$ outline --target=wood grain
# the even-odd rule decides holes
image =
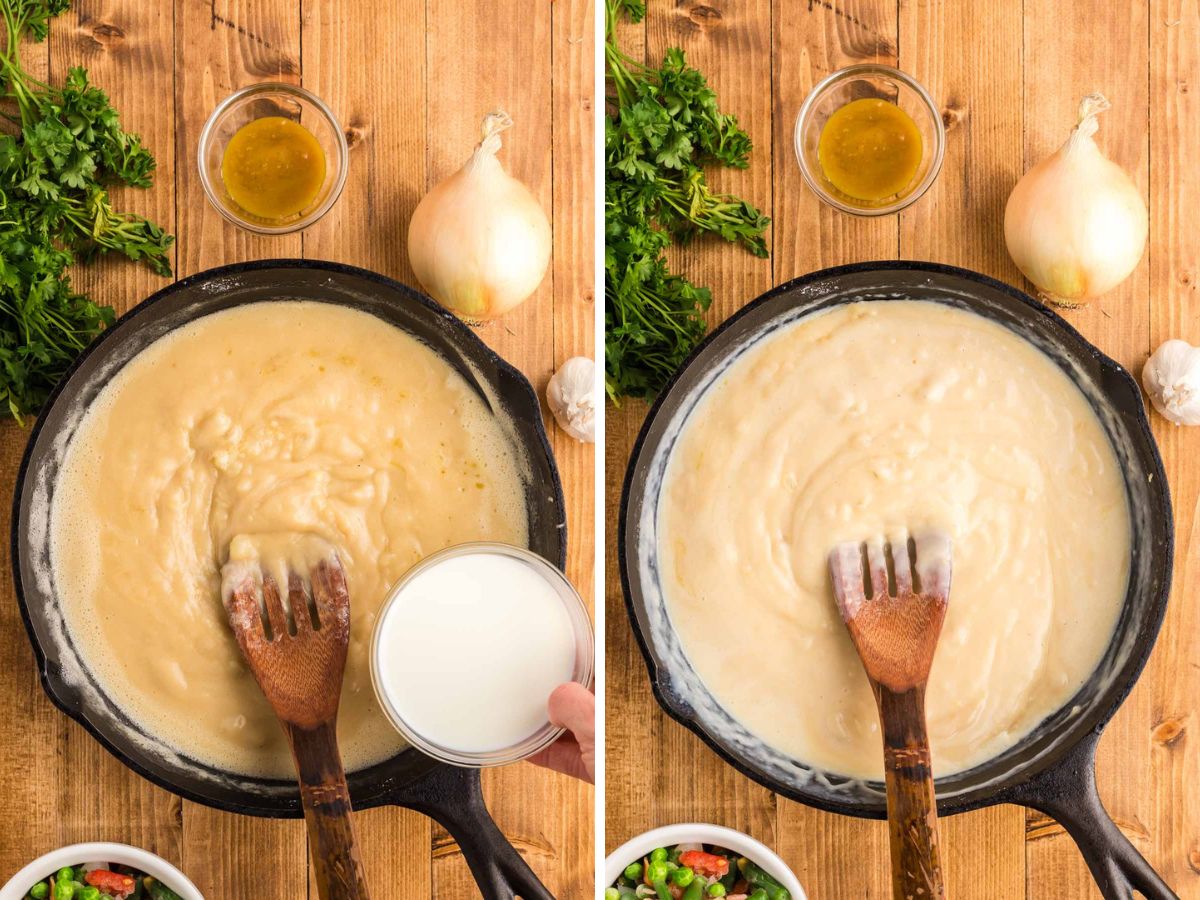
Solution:
[[[1138,688],[1141,717],[1138,736],[1147,752],[1142,758],[1150,789],[1139,808],[1148,838],[1142,845],[1167,881],[1186,899],[1200,897],[1200,736],[1200,569],[1200,471],[1194,462],[1200,457],[1200,428],[1178,428],[1155,416],[1154,425],[1172,492],[1176,529],[1176,560],[1171,605],[1148,669]],[[1200,346],[1200,297],[1196,293],[1200,267],[1194,235],[1196,210],[1200,204],[1200,179],[1194,161],[1200,157],[1200,56],[1200,8],[1194,0],[1159,0],[1150,4],[1149,152],[1151,220],[1149,261],[1150,311],[1148,351],[1170,338],[1181,338]]]
[[[157,219],[177,234],[177,275],[246,259],[305,256],[353,263],[412,283],[405,226],[418,200],[431,185],[461,165],[475,147],[482,114],[501,104],[518,120],[500,156],[506,166],[534,190],[555,223],[554,268],[537,294],[504,322],[481,330],[481,337],[524,371],[540,392],[558,362],[575,355],[594,355],[592,193],[593,2],[583,0],[433,2],[402,0],[382,6],[365,0],[75,0],[72,11],[54,21],[51,41],[26,53],[31,72],[61,79],[70,65],[88,65],[94,80],[111,94],[128,127],[143,134],[159,162],[154,190],[121,192],[119,203]],[[211,900],[313,897],[304,824],[229,816],[181,800],[133,775],[49,703],[41,689],[8,578],[0,582],[0,692],[14,713],[0,722],[0,778],[14,822],[0,837],[0,881],[31,858],[70,841],[108,838],[146,847],[181,865]],[[342,199],[321,222],[300,235],[262,239],[231,226],[207,204],[196,173],[196,149],[201,125],[217,102],[239,87],[268,79],[301,83],[325,99],[340,118],[350,146],[350,174]],[[485,791],[497,821],[552,890],[564,897],[584,897],[592,890],[592,788],[522,764],[484,775]],[[456,843],[415,811],[379,809],[354,815],[367,875],[374,898],[478,897]],[[593,449],[564,438],[547,418],[567,497],[569,529],[568,574],[586,598],[591,596],[593,564]],[[167,281],[115,259],[75,270],[76,283],[123,312]],[[0,425],[0,490],[11,495],[26,433],[9,423]],[[11,569],[7,541],[2,541],[0,563]]]
[[[651,57],[667,42],[681,45],[710,77],[726,110],[739,116],[758,140],[750,169],[736,186],[773,214],[771,285],[821,267],[871,259],[915,258],[966,266],[1028,289],[1005,252],[1000,230],[1006,197],[1021,173],[1064,141],[1083,93],[1101,89],[1115,106],[1102,120],[1099,143],[1147,192],[1151,216],[1150,251],[1131,279],[1093,308],[1068,313],[1071,323],[1136,375],[1151,348],[1171,336],[1200,343],[1199,265],[1192,223],[1200,192],[1195,162],[1200,156],[1200,9],[1195,0],[1112,4],[1089,0],[929,2],[922,0],[774,0],[770,16],[770,79],[762,76],[762,39],[730,38],[724,55],[710,53],[727,16],[738,22],[756,3],[649,2]],[[660,712],[649,691],[644,668],[627,626],[610,537],[606,585],[608,658],[606,844],[609,849],[650,826],[695,819],[736,824],[780,851],[813,898],[887,898],[890,893],[885,825],[830,816],[772,796],[732,771]],[[1099,791],[1125,832],[1183,898],[1200,899],[1200,761],[1192,733],[1200,726],[1200,619],[1196,606],[1200,500],[1200,429],[1176,429],[1153,417],[1174,497],[1178,549],[1172,605],[1147,671],[1110,727],[1099,751]],[[804,185],[792,151],[795,116],[815,81],[846,64],[869,60],[897,63],[929,87],[948,127],[946,165],[929,195],[898,217],[855,219],[825,208]],[[941,820],[948,896],[962,900],[1074,900],[1099,896],[1075,847],[1059,826],[1017,807],[999,807]],[[723,318],[762,291],[751,260],[707,245],[686,256],[692,277],[715,288],[714,318]],[[624,467],[646,407],[630,402],[607,412],[606,507],[612,536]],[[772,98],[772,153],[766,156],[756,128],[767,92]],[[769,169],[772,197],[755,192]],[[677,27],[699,15],[704,27]],[[664,791],[687,784],[683,796]],[[642,36],[628,28],[622,39]]]

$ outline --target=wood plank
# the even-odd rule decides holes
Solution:
[[[115,0],[80,1],[53,22],[50,41],[51,81],[56,84],[65,79],[71,66],[86,66],[91,82],[107,92],[126,129],[140,134],[158,162],[153,186],[147,190],[116,188],[112,193],[115,208],[144,215],[173,232],[175,221],[174,109],[164,99],[172,96],[174,84],[173,40],[174,24],[171,8],[129,4]],[[40,754],[36,764],[54,784],[59,814],[55,845],[95,839],[114,840],[147,848],[179,864],[182,860],[181,800],[135,775],[73,722],[53,710],[46,717],[55,725],[57,752],[52,758]],[[110,255],[94,264],[73,269],[73,283],[100,302],[111,304],[120,314],[171,281],[120,257]],[[80,790],[79,773],[89,773],[90,790]]]
[[[776,282],[782,282],[803,273],[835,265],[897,256],[897,217],[853,217],[826,206],[805,184],[794,152],[794,128],[802,102],[819,80],[844,66],[867,61],[896,63],[898,26],[896,3],[885,0],[862,0],[847,4],[796,4],[778,0],[775,5],[774,87],[775,127],[775,217],[774,242]],[[890,863],[887,833],[884,823],[843,818],[789,803],[781,803],[779,814],[780,851],[812,897],[884,897],[890,890]],[[845,865],[846,859],[856,859],[857,865]]]
[[[825,205],[805,184],[794,150],[794,131],[800,107],[815,85],[829,74],[848,65],[866,62],[896,63],[898,32],[897,7],[891,0],[860,0],[837,4],[818,3],[798,4],[776,0],[773,84],[774,99],[775,193],[774,268],[776,284],[824,267],[869,260],[895,258],[898,253],[896,217],[854,217]]]
[[[322,220],[302,233],[303,256],[359,265],[411,284],[415,282],[407,260],[405,227],[425,187],[425,1],[407,0],[394,4],[394,15],[379,16],[377,5],[367,0],[302,0],[301,43],[303,50],[301,83],[328,103],[341,124],[350,148],[348,178],[341,198]],[[432,822],[419,813],[392,807],[356,813],[356,830],[364,867],[374,898],[402,898],[432,895]],[[379,91],[381,85],[404,85],[404,90]]]
[[[23,811],[0,845],[0,873],[7,875],[35,855],[73,841],[106,839],[134,842],[179,861],[179,802],[132,774],[50,704],[40,687],[9,579],[0,588],[4,608],[0,618],[0,634],[10,651],[0,666],[0,687],[13,712],[0,727],[0,743],[5,749],[0,775],[10,809]],[[147,214],[173,228],[171,118],[151,102],[149,93],[139,95],[122,77],[133,71],[142,84],[170,90],[171,66],[168,49],[165,59],[155,51],[160,41],[170,48],[172,23],[147,9],[126,13],[107,4],[92,2],[54,20],[49,43],[23,49],[23,62],[32,75],[59,84],[71,65],[87,65],[93,82],[110,93],[128,128],[142,133],[160,161],[160,184],[152,192],[114,191],[118,206]],[[111,260],[74,272],[76,286],[120,311],[128,307],[130,292],[142,293],[161,280],[127,261]],[[0,490],[10,497],[28,432],[7,421],[0,426],[0,458],[3,468]],[[7,545],[0,559],[5,571],[12,568]],[[80,789],[80,772],[88,772],[92,783]],[[9,522],[7,507],[2,525],[7,533]]]
[[[927,88],[940,108],[947,128],[947,149],[942,171],[930,193],[900,215],[900,256],[962,265],[1011,282],[1018,276],[1003,243],[1003,210],[1009,192],[1022,171],[1022,23],[1020,6],[1002,2],[936,5],[900,3],[900,60],[903,68]],[[1020,897],[1025,887],[1023,849],[1025,815],[1017,807],[994,807],[945,820],[944,840],[948,895],[960,898]]]
[[[1148,185],[1147,8],[1140,4],[1097,4],[1080,0],[1034,0],[1025,4],[1024,117],[1026,169],[1062,145],[1074,123],[1079,100],[1089,92],[1100,90],[1113,103],[1113,109],[1101,117],[1097,140],[1104,152],[1129,172],[1144,191]],[[1150,776],[1153,668],[1125,703],[1103,738],[1097,760],[1099,791],[1111,814],[1143,853],[1152,850],[1148,828],[1155,800]],[[1106,353],[1136,373],[1147,353],[1148,331],[1149,264],[1145,260],[1131,278],[1092,307],[1066,313],[1068,319]],[[1030,813],[1027,852],[1029,897],[1099,897],[1085,864],[1069,837],[1059,829],[1045,827],[1044,817]],[[1077,53],[1084,44],[1108,48],[1102,53]]]
[[[555,369],[572,356],[595,357],[595,166],[594,153],[595,113],[594,80],[596,49],[594,22],[597,11],[594,0],[559,0],[551,5],[552,122],[554,155],[552,196],[554,237],[553,280],[553,361]],[[547,420],[554,452],[562,476],[568,523],[567,574],[595,617],[595,445],[577,442]],[[565,838],[557,859],[532,863],[545,879],[552,868],[560,897],[587,896],[593,891],[595,845],[595,792],[592,787],[547,774],[552,787],[565,802],[555,813],[555,832]],[[537,385],[544,396],[544,384]]]
[[[176,125],[178,270],[180,276],[221,264],[255,258],[299,256],[302,243],[298,235],[270,238],[255,236],[225,221],[206,199],[194,168],[200,131],[211,110],[227,95],[246,84],[270,80],[298,81],[300,69],[300,0],[214,0],[209,4],[177,0],[174,5],[176,32],[174,48]],[[249,885],[260,885],[263,859],[272,859],[277,879],[272,887],[277,897],[305,897],[308,892],[306,835],[303,824],[233,816],[190,803],[184,803],[184,869],[206,895],[217,897],[245,897]]]
[[[1146,762],[1150,786],[1137,810],[1145,812],[1149,843],[1141,848],[1182,898],[1200,899],[1200,757],[1196,745],[1200,716],[1200,611],[1195,599],[1200,591],[1200,473],[1194,463],[1200,456],[1200,428],[1178,428],[1152,413],[1153,426],[1166,464],[1176,520],[1176,554],[1172,600],[1148,670],[1138,690],[1149,697],[1148,717],[1137,724],[1150,729]],[[1148,350],[1173,337],[1200,346],[1200,296],[1196,293],[1200,263],[1194,238],[1195,211],[1200,200],[1200,180],[1193,162],[1200,157],[1200,95],[1197,91],[1200,37],[1200,6],[1193,0],[1156,0],[1150,4],[1150,196],[1152,212],[1150,238],[1150,314]]]
[[[595,4],[590,0],[560,0],[553,4],[552,43],[553,123],[555,155],[553,186],[554,232],[553,286],[554,369],[573,356],[595,357],[595,307],[594,146],[595,123],[594,80],[595,51],[594,28]],[[563,477],[568,513],[568,551],[567,574],[590,607],[595,605],[595,547],[577,537],[594,531],[595,505],[595,445],[583,445],[558,428],[551,428],[552,445]],[[544,384],[536,387],[544,394]]]
[[[362,266],[411,284],[416,284],[407,256],[407,224],[426,187],[425,117],[426,113],[425,0],[400,0],[392,5],[395,14],[380,17],[377,4],[364,0],[303,0],[303,85],[327,102],[342,126],[350,148],[348,178],[341,198],[323,219],[302,233],[304,256],[315,259],[329,259]]]
[[[606,708],[607,795],[609,804],[605,842],[610,849],[646,828],[683,821],[709,821],[731,826],[774,844],[776,836],[774,795],[735,772],[688,731],[664,716],[651,695],[644,662],[634,643],[620,596],[616,558],[609,552],[607,567],[606,627],[609,651]],[[723,111],[735,115],[755,144],[750,168],[741,172],[711,167],[708,180],[715,190],[737,193],[771,214],[772,109],[766,85],[770,84],[771,13],[769,1],[652,3],[645,23],[646,60],[658,66],[667,47],[680,46],[687,54],[688,62],[706,75]],[[714,299],[708,318],[715,324],[772,284],[772,264],[715,238],[705,238],[671,252],[672,264],[697,284],[711,287]],[[610,457],[606,459],[609,546],[614,541],[621,480],[632,441],[646,408],[628,400],[619,414],[608,419]],[[628,53],[638,48],[625,44]]]
[[[428,3],[426,67],[430,73],[427,106],[427,188],[453,173],[467,160],[478,141],[480,121],[489,111],[503,107],[512,117],[515,125],[504,134],[500,160],[508,172],[531,188],[556,227],[556,247],[559,243],[561,209],[554,204],[552,159],[567,165],[578,164],[570,148],[562,152],[554,134],[552,82],[554,78],[551,3],[522,4],[520,13],[502,4],[474,0],[457,4]],[[552,891],[568,894],[591,884],[578,862],[591,857],[591,833],[580,825],[575,812],[586,807],[586,790],[560,776],[522,766],[485,772],[484,795],[498,824]],[[554,370],[557,264],[531,299],[499,320],[478,329],[479,335],[508,360],[518,366],[540,391]],[[434,828],[434,892],[437,897],[471,897],[478,892],[455,845],[440,828]]]
[[[177,275],[182,276],[228,262],[301,256],[301,235],[257,236],[226,221],[208,202],[196,171],[197,148],[202,125],[219,102],[239,88],[263,81],[300,82],[300,0],[214,0],[210,3],[198,3],[193,0],[173,0],[176,26],[175,69],[177,188]]]

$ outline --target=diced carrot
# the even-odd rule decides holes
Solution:
[[[702,875],[721,878],[729,872],[729,861],[726,857],[697,850],[688,850],[680,854],[679,863]]]
[[[106,870],[96,869],[85,873],[85,880],[88,885],[96,887],[105,892],[121,898],[125,897],[133,891],[135,886],[134,879],[130,876]]]

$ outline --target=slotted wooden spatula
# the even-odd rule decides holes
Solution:
[[[948,602],[951,574],[951,542],[945,534],[929,533],[910,541],[885,544],[882,540],[837,545],[829,556],[835,598],[866,671],[877,702],[883,735],[894,900],[940,900],[946,896],[940,856],[935,795],[925,714],[925,690]]]
[[[333,550],[311,570],[310,583],[294,571],[288,570],[288,603],[285,608],[275,578],[256,563],[232,561],[223,568],[223,598],[233,631],[254,676],[279,719],[288,738],[296,765],[320,900],[367,900],[368,892],[352,828],[350,796],[336,740],[336,722],[349,639],[350,604],[344,570]]]

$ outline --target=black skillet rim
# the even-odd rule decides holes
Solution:
[[[474,343],[501,376],[515,383],[537,413],[535,425],[539,448],[549,458],[554,501],[562,514],[557,568],[564,569],[567,552],[566,509],[561,479],[542,416],[540,402],[529,380],[518,369],[494,352],[473,330],[445,308],[415,288],[373,271],[342,263],[313,259],[272,258],[225,265],[194,273],[161,288],[125,312],[85,348],[54,387],[42,408],[50,409],[83,363],[114,337],[117,326],[130,321],[169,296],[205,281],[259,271],[278,269],[301,269],[353,276],[403,294],[449,323],[451,330],[469,343]],[[46,658],[30,617],[20,570],[20,541],[21,501],[28,468],[45,419],[41,411],[30,430],[14,484],[10,538],[10,560],[17,603],[34,656],[42,689],[55,707],[78,724],[123,765],[151,783],[183,799],[226,812],[269,818],[299,818],[302,814],[298,798],[281,801],[273,796],[257,796],[258,804],[226,802],[174,784],[129,758],[93,725],[79,709],[74,709],[58,695],[49,675]],[[398,779],[382,779],[370,798],[354,806],[358,810],[389,804],[388,794]],[[443,765],[418,752],[409,775],[398,782],[407,784]],[[284,785],[288,782],[238,775],[241,780]]]
[[[617,550],[623,601],[629,622],[647,669],[653,695],[661,710],[694,734],[726,763],[745,776],[774,793],[823,811],[862,818],[883,819],[887,812],[846,805],[788,788],[757,772],[715,741],[694,719],[678,712],[664,695],[649,642],[640,629],[633,602],[626,545],[631,487],[646,439],[662,405],[694,361],[720,335],[757,307],[803,286],[848,275],[895,270],[952,276],[1001,291],[1049,321],[1079,342],[1106,373],[1130,384],[1139,397],[1141,389],[1131,374],[1087,340],[1066,319],[1017,288],[983,274],[956,266],[916,260],[876,260],[837,266],[808,273],[778,285],[737,310],[704,338],[675,372],[649,408],[627,462],[618,514]],[[1110,695],[1111,701],[1093,711],[1094,725],[1063,748],[1059,756],[1016,782],[1004,778],[981,793],[937,801],[939,814],[950,815],[1007,802],[1003,794],[1055,772],[1061,763],[1070,764],[1072,749],[1089,740],[1096,740],[1138,681],[1158,637],[1169,599],[1172,576],[1168,569],[1158,598],[1141,624],[1142,633],[1126,665],[1128,676]],[[1164,486],[1164,498],[1169,490],[1161,456],[1143,405],[1137,417],[1136,429],[1154,451],[1149,461],[1153,476]],[[1163,516],[1166,539],[1164,548],[1168,561],[1174,558],[1173,514],[1169,500],[1156,512]]]

